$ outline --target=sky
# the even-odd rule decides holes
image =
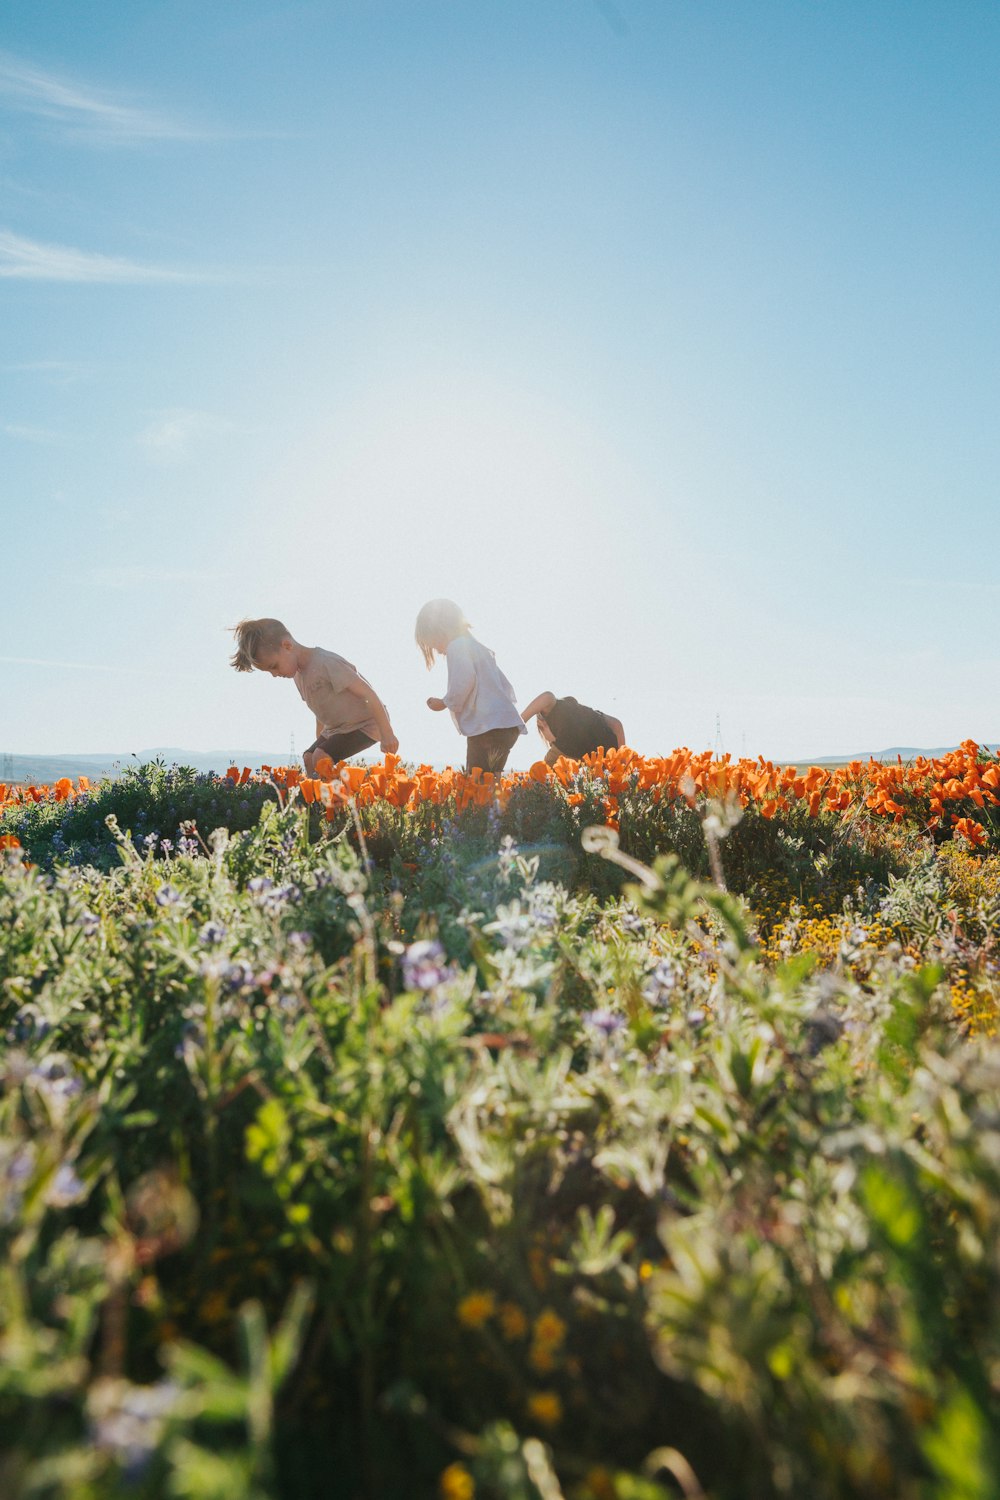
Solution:
[[[542,689],[575,696],[622,719],[630,745],[653,755],[684,745],[787,760],[1000,737],[1000,550],[995,543],[1000,436],[1000,6],[972,0],[416,0],[132,0],[121,6],[66,0],[8,0],[0,17],[0,753],[132,753],[153,746],[289,752],[311,740],[314,722],[292,683],[230,669],[231,628],[241,616],[279,616],[297,640],[345,655],[384,698],[407,760],[460,763],[464,742],[424,701],[445,689],[442,664],[427,673],[412,634],[419,606],[439,595],[457,600],[525,703]],[[509,763],[526,767],[543,748],[532,730]]]

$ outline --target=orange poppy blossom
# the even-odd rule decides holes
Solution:
[[[986,832],[981,824],[969,818],[963,818],[957,820],[954,826],[954,832],[962,837],[975,847],[980,847],[986,843]]]
[[[969,802],[978,809],[1000,805],[1000,762],[968,739],[956,750],[938,758],[919,757],[910,764],[855,761],[838,767],[782,767],[760,757],[754,761],[677,748],[667,757],[644,757],[629,749],[600,750],[579,763],[561,756],[552,765],[538,760],[528,770],[495,777],[477,770],[469,774],[449,767],[439,772],[424,764],[409,771],[395,754],[376,766],[340,765],[332,773],[361,807],[381,801],[400,809],[453,802],[456,810],[495,803],[504,808],[518,785],[547,785],[573,808],[585,801],[584,787],[592,785],[610,826],[617,826],[622,795],[647,790],[654,801],[684,799],[693,807],[700,798],[736,799],[743,808],[754,806],[764,819],[802,803],[812,818],[826,812],[850,819],[863,812],[900,823],[905,817],[930,830],[944,821],[978,847],[988,838],[985,828],[969,818],[967,808],[944,805]],[[334,802],[301,777],[299,787],[305,796],[329,801],[328,816],[335,816]]]
[[[538,760],[527,771],[501,774],[418,765],[410,768],[395,753],[372,765],[333,761],[321,755],[311,777],[295,766],[230,767],[221,784],[241,787],[252,781],[269,781],[285,796],[299,795],[306,804],[321,806],[332,822],[348,800],[363,808],[381,803],[400,810],[449,805],[459,812],[471,807],[506,806],[517,787],[544,786],[572,808],[582,806],[590,788],[610,827],[618,827],[623,796],[646,793],[654,803],[683,800],[692,808],[705,799],[733,800],[767,820],[799,804],[814,818],[826,813],[850,820],[862,815],[902,823],[905,819],[926,830],[950,831],[977,848],[1000,836],[1000,820],[991,810],[1000,806],[1000,758],[967,739],[955,750],[939,757],[918,757],[909,764],[855,761],[835,767],[777,765],[761,756],[754,760],[679,748],[664,756],[643,756],[628,748],[600,750],[578,762],[560,756],[553,765]],[[0,784],[0,810],[32,802],[69,801],[90,787],[88,780],[63,777],[50,786]]]

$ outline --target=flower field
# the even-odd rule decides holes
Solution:
[[[326,766],[321,780],[281,767],[209,777],[153,764],[110,781],[0,790],[0,1494],[11,1499],[437,1497],[449,1500],[647,1500],[766,1497],[991,1497],[1000,1483],[1000,762],[971,741],[943,759],[800,769],[679,752],[655,759],[624,751],[494,779],[403,764]]]

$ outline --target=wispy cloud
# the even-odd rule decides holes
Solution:
[[[0,429],[7,436],[14,439],[47,446],[61,445],[69,441],[66,435],[47,428],[23,424],[5,423]]]
[[[222,575],[208,570],[158,568],[145,565],[124,565],[91,568],[88,575],[90,582],[97,587],[124,592],[141,589],[154,590],[181,585],[213,585],[218,583]]]
[[[150,460],[159,464],[181,464],[189,458],[200,441],[212,435],[231,430],[231,424],[207,412],[183,408],[175,408],[159,413],[154,421],[138,435],[136,441]]]
[[[103,672],[122,671],[132,673],[137,669],[120,668],[107,664],[73,662],[63,660],[2,655],[0,659],[0,663],[11,665],[18,665]]]
[[[0,99],[6,106],[57,125],[75,137],[100,143],[123,144],[163,141],[197,141],[224,138],[228,133],[176,118],[128,101],[121,95],[48,72],[8,53],[0,52]]]
[[[56,384],[67,384],[92,377],[97,371],[98,366],[79,361],[51,359],[8,363],[2,367],[6,372],[33,375]]]
[[[210,282],[223,279],[220,275],[196,269],[180,269],[139,262],[123,257],[106,255],[69,246],[47,244],[29,239],[5,230],[0,230],[0,277],[75,283],[110,284],[174,284]]]
[[[211,674],[205,673],[195,673],[171,669],[163,669],[155,667],[143,668],[135,668],[112,663],[100,663],[69,661],[53,659],[0,655],[0,663],[5,664],[37,667],[61,670],[74,670],[122,675],[144,678],[181,678],[185,680],[202,680]]]
[[[623,38],[628,35],[629,27],[627,22],[618,7],[613,0],[594,0],[595,7],[616,36]]]

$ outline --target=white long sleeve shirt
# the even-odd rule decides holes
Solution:
[[[494,653],[473,637],[467,634],[456,637],[447,647],[448,685],[443,699],[459,732],[467,737],[502,728],[518,728],[519,735],[528,732],[517,709],[514,689],[496,664]]]

